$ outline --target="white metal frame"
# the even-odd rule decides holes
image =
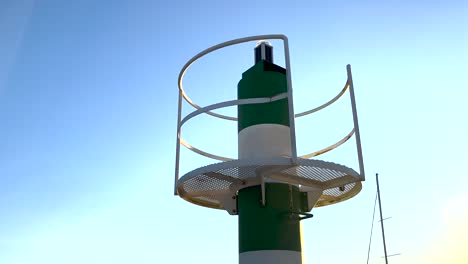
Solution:
[[[364,170],[359,129],[356,108],[353,84],[350,65],[347,65],[347,81],[341,92],[331,100],[320,106],[310,110],[294,115],[292,89],[291,70],[288,38],[284,35],[276,34],[270,35],[261,35],[241,38],[221,43],[211,47],[197,54],[186,63],[181,70],[178,79],[179,92],[178,107],[177,137],[174,188],[174,194],[177,195],[177,183],[179,179],[180,147],[181,144],[193,151],[201,155],[214,159],[222,161],[231,161],[235,159],[215,155],[201,150],[192,146],[181,137],[181,128],[188,120],[198,115],[203,113],[227,120],[237,121],[237,118],[224,115],[212,112],[212,110],[230,106],[249,104],[257,104],[273,102],[281,99],[288,98],[289,113],[290,121],[291,148],[292,152],[291,161],[291,165],[298,164],[298,159],[296,146],[295,125],[295,118],[307,115],[318,111],[330,105],[340,98],[346,91],[349,88],[353,114],[354,128],[342,139],[336,143],[324,149],[301,156],[300,158],[306,159],[323,154],[339,146],[348,140],[354,133],[356,137],[356,143],[361,177],[364,179]],[[283,93],[267,98],[256,98],[227,101],[203,107],[196,104],[189,98],[184,89],[183,84],[183,77],[191,65],[199,59],[207,54],[222,48],[238,44],[253,41],[266,40],[269,39],[278,39],[283,41],[286,68],[287,88],[287,92]],[[192,106],[197,109],[182,119],[182,99],[186,100]]]

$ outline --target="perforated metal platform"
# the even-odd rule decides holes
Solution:
[[[178,180],[177,185],[178,194],[187,201],[207,207],[230,210],[225,205],[236,198],[237,191],[248,186],[258,185],[265,181],[283,182],[298,185],[303,192],[322,190],[322,194],[314,207],[324,206],[342,201],[351,198],[361,190],[361,181],[365,179],[352,169],[338,164],[318,160],[298,159],[297,164],[293,164],[291,158],[276,158],[265,160],[236,160],[214,164],[199,168],[186,174]]]

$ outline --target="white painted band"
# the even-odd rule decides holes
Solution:
[[[252,251],[240,253],[239,258],[239,264],[302,264],[301,252],[284,250],[263,250],[259,251]]]
[[[238,135],[238,157],[239,159],[285,157],[291,157],[291,153],[290,130],[289,126],[274,124],[261,124],[250,126],[241,130]]]

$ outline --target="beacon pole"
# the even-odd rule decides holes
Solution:
[[[239,242],[239,264],[302,264],[300,221],[299,217],[292,217],[294,212],[300,211],[301,206],[300,192],[297,186],[285,183],[265,182],[263,193],[261,185],[252,186],[238,190]],[[291,157],[290,116],[289,118],[288,98],[273,102],[260,104],[238,105],[238,159],[268,159],[278,157]],[[279,94],[287,92],[286,69],[273,63],[273,47],[267,42],[263,41],[258,43],[255,49],[255,64],[243,74],[238,84],[238,99],[259,98],[272,97]]]

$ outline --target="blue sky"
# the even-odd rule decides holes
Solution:
[[[332,98],[343,86],[346,76],[345,65],[352,64],[367,179],[359,196],[343,203],[313,210],[315,217],[303,223],[305,263],[363,263],[366,257],[375,191],[374,173],[380,172],[384,215],[393,217],[385,221],[388,252],[402,254],[391,259],[392,263],[460,263],[468,261],[461,245],[467,244],[468,198],[465,165],[468,161],[467,122],[467,5],[462,1],[289,1],[98,1],[5,0],[0,2],[0,263],[11,264],[36,263],[220,263],[237,263],[237,218],[221,211],[199,207],[172,196],[177,112],[177,76],[184,63],[204,48],[235,38],[260,34],[280,33],[289,36],[296,112],[308,110]],[[254,42],[215,53],[194,66],[186,80],[187,90],[196,101],[203,105],[234,99],[237,82],[242,74],[252,63]],[[298,122],[299,153],[310,152],[333,143],[351,129],[346,102],[318,116]],[[234,126],[207,117],[185,127],[187,139],[208,151],[236,157],[236,134]],[[356,167],[351,143],[322,159]],[[375,228],[370,263],[383,263],[379,231]],[[207,163],[184,151],[181,170],[189,171]],[[277,59],[281,65],[281,42],[274,42]]]

